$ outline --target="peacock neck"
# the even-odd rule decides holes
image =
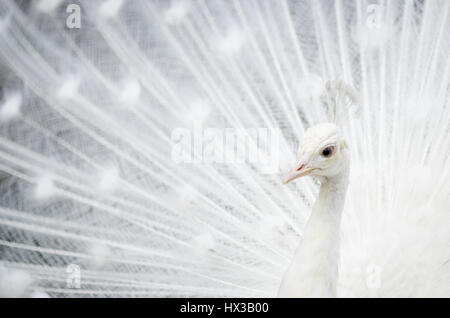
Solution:
[[[279,297],[335,297],[338,274],[339,250],[340,223],[348,182],[348,167],[343,172],[331,178],[322,178],[320,192],[312,211],[312,213],[304,232],[302,239],[295,253],[294,258],[290,266],[283,279],[279,292]]]

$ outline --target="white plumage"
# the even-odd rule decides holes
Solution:
[[[294,259],[282,281],[278,295],[282,297],[336,297],[337,289],[340,243],[340,230],[341,216],[349,180],[349,150],[346,142],[342,137],[336,125],[329,123],[325,123],[309,128],[300,146],[298,160],[293,169],[286,178],[285,183],[306,175],[313,175],[321,181],[321,188],[316,202],[302,236],[302,240],[294,255]],[[334,114],[334,109],[330,113]]]
[[[88,1],[5,1],[0,4],[0,203],[0,296],[27,296],[276,296],[284,274],[300,283],[280,289],[282,296],[392,297],[450,296],[450,163],[450,114],[449,105],[450,74],[449,1],[178,1],[107,1],[101,3]],[[308,140],[313,149],[331,126],[332,135],[343,141],[350,157],[347,195],[339,193],[334,198],[345,199],[342,209],[322,207],[322,211],[341,210],[340,227],[310,216],[314,202],[326,202],[315,179],[306,177],[284,187],[281,175],[295,162],[297,142]],[[210,147],[241,131],[260,149],[277,140],[274,154],[279,154],[276,167],[233,157],[235,146],[221,151]],[[81,28],[69,28],[66,23],[75,3],[80,5]],[[275,139],[252,139],[259,128],[267,129]],[[316,247],[328,253],[325,262],[314,263]],[[18,281],[15,290],[7,288],[16,276]],[[80,288],[68,283],[68,279],[79,279]],[[328,121],[327,110],[335,124],[318,124]],[[344,99],[332,94],[345,91]],[[325,87],[329,79],[338,84]]]

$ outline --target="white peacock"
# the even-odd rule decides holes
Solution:
[[[450,1],[431,0],[379,1],[256,0],[158,1],[9,1],[0,2],[0,296],[66,297],[279,296],[395,297],[450,296],[450,125],[449,91],[450,87]],[[274,128],[280,130],[280,158],[296,165],[290,179],[307,174],[314,176],[283,186],[278,173],[262,173],[256,163],[236,164],[197,161],[176,163],[171,157],[173,130],[193,127],[199,124],[222,131],[229,129]],[[338,79],[327,90],[323,90],[328,79]],[[298,158],[291,150],[301,140]],[[357,113],[350,107],[358,97]],[[327,115],[326,94],[331,112]]]

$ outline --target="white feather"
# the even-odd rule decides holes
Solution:
[[[347,143],[351,159],[348,189],[340,227],[340,253],[336,296],[449,296],[450,116],[449,99],[450,1],[282,1],[188,1],[168,3],[164,1],[81,1],[81,29],[66,28],[66,2],[53,1],[47,5],[30,6],[10,0],[0,2],[0,81],[2,96],[0,112],[0,256],[10,269],[25,271],[33,281],[32,289],[53,296],[274,296],[303,236],[320,186],[311,178],[287,186],[281,185],[281,170],[263,174],[256,163],[232,164],[201,161],[196,154],[189,163],[173,161],[171,132],[184,128],[193,135],[196,126],[235,132],[253,128],[277,129],[281,132],[277,149],[281,162],[295,157],[295,148],[308,128],[328,120],[324,82],[337,79],[347,83],[357,91],[358,111],[337,106],[336,120]],[[80,289],[69,287],[68,279],[81,279]],[[212,141],[191,139],[189,145],[193,146]],[[80,272],[65,270],[71,263],[79,266]],[[16,278],[21,287],[26,279]]]

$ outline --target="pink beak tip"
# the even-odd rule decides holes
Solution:
[[[283,184],[286,184],[295,179],[296,179],[301,176],[302,176],[307,174],[302,172],[302,170],[305,168],[306,164],[304,163],[301,164],[297,167],[290,171],[285,177],[283,181]]]

